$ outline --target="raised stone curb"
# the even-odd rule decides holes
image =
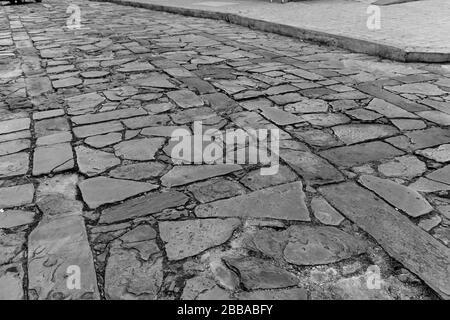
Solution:
[[[423,52],[411,51],[384,43],[376,42],[313,30],[286,25],[247,17],[232,13],[216,12],[204,10],[178,7],[126,0],[90,0],[100,2],[109,2],[122,5],[144,8],[157,11],[161,11],[193,17],[220,20],[265,32],[269,32],[327,45],[343,48],[354,52],[367,54],[398,61],[405,62],[441,63],[450,61],[450,53],[442,52]]]

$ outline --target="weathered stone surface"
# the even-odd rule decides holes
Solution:
[[[24,273],[23,268],[21,264],[11,264],[0,267],[0,300],[21,300],[25,297],[23,289],[23,283]]]
[[[230,300],[230,296],[228,292],[221,288],[216,284],[214,280],[208,278],[203,276],[197,276],[187,280],[181,298],[183,300]]]
[[[119,164],[120,160],[110,153],[81,146],[75,147],[77,158],[77,162],[79,170],[83,173],[89,176],[97,175],[105,171],[110,168]]]
[[[82,80],[78,78],[72,77],[67,77],[69,78],[64,78],[60,80],[58,80],[52,81],[52,84],[55,89],[65,88],[69,87],[73,87],[81,84],[82,82]]]
[[[14,133],[4,134],[0,135],[0,142],[10,141],[13,140],[22,139],[31,138],[31,134],[30,131],[26,130],[22,130],[24,131],[12,132]]]
[[[109,72],[105,71],[85,71],[87,72],[82,72],[81,75],[83,78],[90,79],[105,77],[105,76],[109,75]]]
[[[201,98],[191,91],[187,90],[180,90],[176,91],[172,91],[167,93],[167,96],[172,100],[179,106],[184,109],[189,108],[198,107],[203,105],[203,102]]]
[[[446,93],[446,92],[442,90],[437,86],[433,84],[427,83],[412,83],[408,84],[405,84],[397,86],[391,86],[385,87],[389,90],[390,90],[401,93],[422,94],[429,96],[433,96],[442,95]]]
[[[180,206],[185,205],[189,199],[187,196],[180,192],[171,190],[171,191],[156,193],[152,193],[145,196],[130,200],[127,201],[122,204],[103,210],[100,219],[100,223],[113,223],[119,221],[135,218],[163,211],[163,210]]]
[[[199,217],[240,217],[263,218],[271,218],[289,220],[306,221],[310,221],[309,213],[305,203],[305,195],[302,189],[302,183],[300,181],[256,191],[252,193],[224,200],[220,200],[207,204],[197,206],[194,213]]]
[[[279,169],[277,173],[273,175],[261,175],[261,171],[259,169],[251,171],[242,178],[241,178],[240,182],[252,190],[257,190],[262,189],[273,186],[287,183],[292,182],[298,179],[297,175],[287,166],[280,165]]]
[[[112,121],[110,122],[101,123],[97,124],[87,125],[76,127],[73,130],[75,136],[79,138],[83,138],[91,136],[99,135],[108,133],[113,132],[121,131],[123,128],[122,124],[118,121]]]
[[[304,120],[298,116],[282,110],[275,107],[260,107],[259,109],[261,110],[264,117],[278,125],[283,126],[296,123],[303,122]]]
[[[36,193],[36,198],[38,201],[40,197],[51,194],[63,194],[66,198],[70,199],[75,200],[77,196],[77,185],[79,180],[78,175],[74,174],[59,174],[61,175],[56,175],[50,178],[44,178],[40,180],[39,186]]]
[[[377,141],[355,145],[335,148],[320,152],[319,154],[334,164],[345,167],[350,167],[365,164],[369,162],[376,161],[397,156],[405,154],[403,152],[383,142]]]
[[[9,229],[7,228],[12,228],[23,225],[29,224],[33,222],[35,213],[31,211],[13,210],[7,210],[5,211],[0,213],[0,229],[4,228]]]
[[[442,183],[450,185],[450,165],[448,165],[444,167],[434,171],[426,175],[426,178]]]
[[[35,97],[47,92],[52,91],[52,86],[49,78],[47,77],[27,77],[25,81],[26,82],[27,90],[28,94],[32,97]]]
[[[54,134],[56,133],[65,132],[69,131],[70,129],[68,121],[63,117],[59,117],[55,118],[45,119],[35,122],[34,127],[37,137],[41,137]]]
[[[62,143],[66,142],[70,142],[72,140],[72,136],[71,132],[65,131],[61,132],[40,137],[36,140],[36,145],[39,146],[50,145]]]
[[[33,175],[37,175],[46,174],[54,172],[58,172],[66,170],[73,168],[74,164],[73,153],[71,145],[68,143],[62,143],[53,145],[37,147],[34,152],[33,161]]]
[[[202,203],[210,202],[215,200],[237,196],[245,193],[245,189],[238,183],[234,181],[219,178],[193,184],[188,187],[188,190],[193,194],[196,199]]]
[[[297,285],[299,282],[295,275],[283,269],[276,266],[268,261],[251,257],[244,257],[240,258],[226,258],[225,260],[228,265],[230,265],[238,270],[241,277],[241,281],[243,285],[247,290],[260,289],[272,289],[289,287]]]
[[[132,72],[140,72],[152,70],[156,69],[152,66],[152,65],[147,62],[131,62],[123,65],[116,71],[125,73]]]
[[[422,175],[427,169],[425,163],[419,160],[417,157],[409,155],[393,158],[392,160],[378,166],[378,171],[384,175],[390,177],[413,177]]]
[[[152,178],[160,176],[166,167],[165,163],[157,162],[149,162],[147,163],[139,163],[121,166],[114,169],[109,172],[109,176],[120,179],[143,180]]]
[[[405,119],[392,119],[391,121],[398,129],[402,131],[415,130],[427,128],[425,122],[421,120]]]
[[[328,109],[328,105],[326,101],[318,99],[310,99],[304,98],[304,100],[302,100],[293,104],[285,105],[284,110],[289,112],[296,113],[317,113],[326,112]]]
[[[99,294],[97,284],[97,280],[92,255],[88,241],[83,219],[81,215],[70,215],[60,218],[46,219],[42,220],[29,236],[28,241],[28,257],[29,293],[30,299],[37,299],[41,300],[46,299],[56,300],[69,299],[99,299]],[[78,266],[80,272],[81,290],[76,290],[70,289],[67,284],[67,275],[76,271],[68,269],[71,266]]]
[[[419,118],[414,114],[409,112],[390,103],[380,99],[374,98],[369,104],[366,108],[377,112],[389,118]]]
[[[165,114],[159,114],[161,115],[140,116],[142,117],[131,118],[123,120],[123,122],[127,128],[132,129],[139,129],[147,127],[158,126],[162,126],[166,125],[169,121],[169,116]]]
[[[228,219],[202,219],[179,221],[164,221],[159,223],[160,236],[165,245],[167,256],[169,260],[180,260],[190,256],[194,256],[212,247],[220,245],[227,241],[232,235],[234,231],[240,224],[240,219],[230,218]]]
[[[297,174],[301,176],[309,183],[313,185],[342,181],[343,177],[341,173],[324,159],[310,152],[297,150],[283,149],[280,152],[280,156]]]
[[[340,224],[345,218],[338,212],[322,197],[314,197],[311,201],[311,208],[313,212],[315,217],[322,223],[328,225],[336,226]]]
[[[309,122],[311,125],[325,127],[329,127],[347,123],[350,122],[350,118],[343,114],[337,113],[312,113],[310,114],[305,114],[301,116],[301,119],[303,119],[303,121]]]
[[[307,300],[307,291],[302,288],[289,288],[291,289],[270,290],[270,291],[266,290],[258,291],[247,292],[243,292],[238,295],[238,300],[297,300],[295,301],[302,300]]]
[[[90,110],[93,109],[105,101],[105,98],[94,92],[71,97],[66,99],[68,106],[69,110],[69,114],[76,114],[80,112],[82,113],[86,110]]]
[[[375,239],[392,257],[400,262],[409,270],[418,276],[441,296],[445,298],[450,298],[450,271],[448,267],[450,260],[450,250],[419,227],[415,225],[407,218],[385,203],[379,198],[368,191],[352,182],[347,182],[341,184],[322,187],[319,190],[331,204]]]
[[[59,193],[51,193],[49,194],[40,195],[37,201],[37,205],[46,217],[51,217],[53,216],[58,217],[75,214],[77,215],[81,215],[83,207],[83,202],[75,200],[67,197],[63,194]]]
[[[397,208],[402,210],[412,217],[416,217],[431,212],[433,209],[431,205],[417,192],[409,188],[387,179],[382,179],[374,176],[364,175],[359,178],[359,182],[369,189],[373,191],[385,200]]]
[[[2,134],[25,130],[29,129],[30,125],[30,119],[28,118],[20,118],[18,119],[14,119],[3,121],[0,122],[0,134]]]
[[[20,261],[24,256],[23,247],[26,241],[25,234],[24,232],[7,233],[1,230],[0,231],[0,265],[16,262]]]
[[[386,139],[386,141],[403,150],[408,151],[414,151],[420,149],[431,147],[446,143],[450,143],[450,130],[434,127],[429,129],[411,131],[405,132],[403,136],[399,136]]]
[[[332,128],[336,136],[342,141],[348,145],[353,144],[360,142],[382,138],[394,135],[398,133],[398,130],[394,127],[388,125],[368,124],[347,124],[349,125],[336,126]]]
[[[450,184],[446,184],[442,183],[436,181],[421,177],[415,182],[409,185],[409,188],[421,192],[432,192],[450,190]]]
[[[176,130],[180,129],[187,130],[187,132],[190,132],[190,131],[189,127],[183,126],[159,126],[157,127],[150,127],[142,129],[141,134],[147,136],[148,136],[171,137],[173,132]],[[188,135],[187,133],[185,134]]]
[[[81,115],[77,116],[71,118],[71,120],[74,124],[79,125],[95,123],[115,120],[124,118],[128,118],[138,116],[147,115],[147,112],[145,110],[136,108],[128,108],[126,109],[121,109],[107,112],[91,113]]]
[[[170,82],[166,76],[159,74],[154,74],[148,77],[142,78],[141,78],[131,81],[130,80],[130,84],[139,86],[140,87],[145,87],[166,88],[177,88],[174,84]]]
[[[0,188],[0,208],[14,207],[29,204],[33,201],[34,189],[33,184],[24,184],[20,185]]]
[[[435,123],[442,126],[449,126],[450,124],[450,114],[438,111],[424,111],[422,112],[418,112],[417,114],[421,117],[427,120]]]
[[[309,145],[327,148],[338,146],[344,144],[338,140],[335,136],[327,132],[321,130],[315,129],[311,129],[309,130],[300,130],[290,131],[291,134],[300,140],[308,144]]]
[[[288,239],[283,252],[284,258],[290,263],[298,265],[313,265],[333,263],[365,252],[367,247],[365,242],[353,236],[334,227],[327,227],[293,226],[286,230],[288,235]]]
[[[89,179],[79,182],[79,186],[84,200],[90,208],[94,209],[104,204],[120,201],[138,194],[146,192],[157,188],[157,185],[146,183],[102,177],[98,177]]]
[[[120,157],[131,160],[151,160],[155,159],[155,155],[157,151],[161,148],[165,141],[163,138],[146,138],[142,139],[139,139],[124,141],[114,146],[115,154]]]
[[[183,185],[213,177],[225,175],[242,169],[241,165],[229,164],[221,164],[217,165],[209,165],[175,166],[167,173],[161,178],[161,181],[164,186],[171,187]]]
[[[122,140],[122,135],[123,134],[114,132],[103,135],[91,136],[85,139],[85,143],[95,148],[101,148],[114,144]]]
[[[449,162],[450,160],[450,144],[444,144],[440,146],[435,148],[430,148],[422,150],[417,150],[416,153],[423,156],[438,162]]]

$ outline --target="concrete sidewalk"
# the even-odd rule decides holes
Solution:
[[[208,18],[219,19],[265,31],[272,32],[345,48],[355,52],[366,53],[400,61],[415,62],[450,62],[450,38],[447,34],[450,30],[450,3],[446,0],[425,0],[379,7],[381,11],[381,28],[377,30],[370,30],[367,26],[367,21],[370,15],[367,8],[376,0],[314,0],[281,4],[260,0],[100,0],[181,14]]]

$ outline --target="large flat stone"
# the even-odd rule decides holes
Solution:
[[[0,267],[0,300],[21,300],[25,298],[23,287],[24,270],[21,264],[17,263],[18,264],[11,264]]]
[[[450,263],[450,249],[445,246],[422,229],[411,222],[408,218],[404,216],[375,195],[352,182],[348,182],[340,184],[321,187],[319,190],[331,204],[357,225],[369,234],[386,250],[388,254],[401,263],[409,270],[417,275],[443,298],[450,299],[450,271],[448,267]]]
[[[370,140],[382,138],[394,135],[398,133],[398,131],[395,127],[387,125],[371,124],[350,124],[346,125],[336,126],[332,128],[336,136],[342,141],[348,145]]]
[[[8,229],[9,228],[13,228],[19,226],[26,225],[32,223],[34,219],[35,213],[31,211],[13,210],[7,210],[1,213],[0,214],[0,229],[4,228]]]
[[[161,148],[165,141],[165,138],[145,138],[143,139],[138,139],[126,141],[121,142],[114,146],[115,154],[120,157],[131,160],[151,160],[155,159],[155,155],[157,151]]]
[[[81,146],[77,146],[75,149],[77,157],[77,161],[78,167],[80,171],[88,176],[92,176],[97,175],[116,165],[120,164],[120,160],[111,153],[106,152]]]
[[[238,217],[261,218],[271,218],[289,220],[306,221],[310,221],[309,213],[305,203],[305,195],[302,189],[302,183],[300,181],[256,191],[252,193],[197,206],[194,213],[199,217]]]
[[[74,124],[79,125],[95,123],[115,120],[120,119],[133,117],[138,116],[146,115],[147,113],[144,109],[130,108],[126,109],[122,109],[106,112],[92,113],[76,116],[71,118],[71,120]]]
[[[349,167],[360,165],[367,163],[397,156],[403,155],[404,153],[388,144],[380,141],[375,141],[356,145],[334,148],[319,153],[320,155],[338,166]]]
[[[84,221],[81,215],[70,215],[59,218],[47,219],[42,220],[29,236],[28,243],[28,257],[29,293],[30,299],[39,300],[51,299],[52,300],[75,299],[99,299],[99,294],[93,258],[89,244],[85,228]],[[68,287],[68,269],[71,265],[79,268],[81,285],[79,290],[75,290]]]
[[[87,179],[79,183],[79,187],[81,191],[84,200],[90,208],[94,209],[104,204],[121,201],[138,194],[146,192],[157,188],[157,185],[149,183],[138,182],[102,177],[97,177],[95,178]]]
[[[0,208],[14,207],[29,204],[33,201],[34,189],[33,184],[25,184],[21,185],[0,188]]]
[[[438,182],[450,185],[450,165],[447,165],[426,175],[427,178]]]
[[[14,119],[3,121],[0,122],[0,134],[2,134],[25,130],[29,129],[30,125],[30,119],[28,118],[20,118],[18,119]]]
[[[26,153],[17,153],[0,157],[0,178],[9,177],[26,174],[28,170],[29,162],[29,155]]]
[[[100,219],[100,223],[112,223],[124,220],[136,218],[159,212],[169,208],[172,208],[185,205],[189,199],[187,196],[180,192],[171,190],[171,191],[156,193],[152,193],[135,199],[129,200],[116,206],[103,210]]]
[[[386,139],[386,141],[403,150],[408,151],[414,151],[420,149],[431,147],[450,142],[450,130],[436,127],[428,128],[428,129],[405,132],[403,136],[399,136]]]
[[[232,235],[234,231],[240,224],[240,219],[230,218],[228,219],[202,219],[179,221],[165,221],[159,223],[160,236],[165,245],[165,249],[169,260],[180,260],[190,256],[194,256],[208,249],[222,244],[228,240]]]
[[[201,98],[191,91],[186,89],[182,90],[172,91],[166,94],[172,100],[179,106],[184,109],[189,108],[198,107],[203,105],[203,102]]]
[[[74,128],[73,131],[76,137],[81,138],[104,134],[108,133],[113,132],[121,131],[123,128],[122,124],[118,121],[109,121],[111,122],[106,122],[102,123],[86,125],[77,127]]]
[[[33,175],[37,175],[46,174],[54,172],[58,172],[71,169],[74,165],[73,153],[71,145],[68,143],[63,143],[54,145],[37,147],[34,152],[33,161]]]
[[[225,175],[242,169],[241,165],[229,164],[220,164],[216,165],[209,165],[175,166],[167,173],[161,178],[161,181],[164,186],[171,187],[183,185],[213,177]]]

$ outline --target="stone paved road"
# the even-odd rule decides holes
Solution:
[[[46,1],[42,4],[0,7],[0,209],[0,299],[57,299],[421,299],[449,298],[450,292],[450,196],[450,70],[444,66],[395,63],[212,21],[178,16],[110,4],[78,1],[82,15],[82,29],[71,30],[66,27],[68,1]],[[280,169],[276,175],[263,176],[256,165],[173,165],[169,135],[178,127],[190,128],[197,119],[209,128],[225,129],[250,128],[280,128]]]

